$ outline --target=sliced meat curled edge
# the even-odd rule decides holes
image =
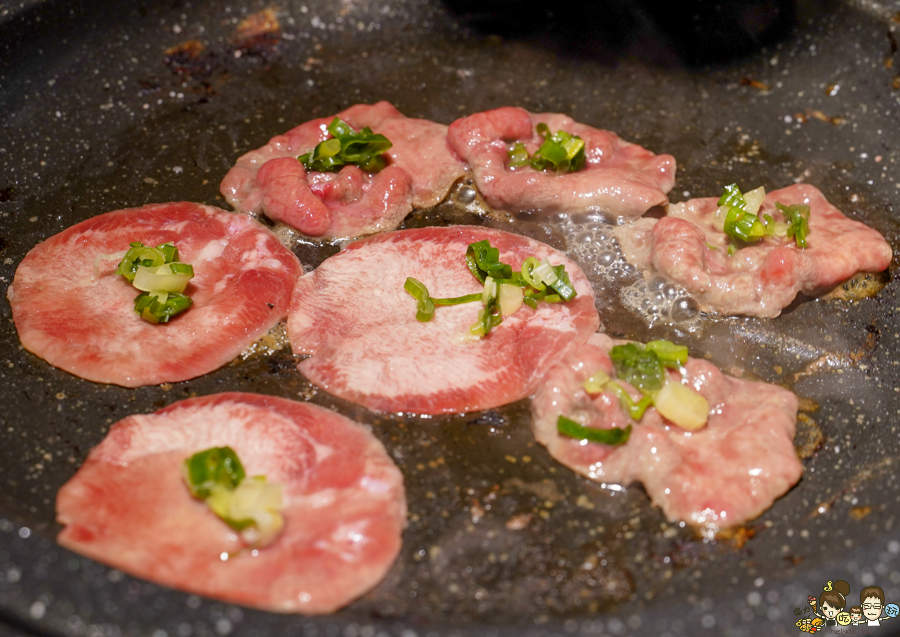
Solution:
[[[379,173],[369,174],[354,166],[346,166],[336,173],[308,173],[296,159],[329,137],[327,127],[334,117],[314,119],[270,140],[267,145],[242,155],[223,180],[219,189],[230,204],[242,212],[261,213],[287,224],[310,236],[329,238],[354,237],[395,228],[413,208],[431,208],[442,200],[454,182],[465,173],[465,167],[449,147],[445,125],[422,119],[408,118],[386,101],[372,105],[355,105],[335,115],[357,130],[366,127],[386,136],[393,145],[386,153],[389,165]]]
[[[676,166],[673,156],[654,154],[637,145],[624,141],[614,133],[581,124],[564,115],[551,113],[535,114],[518,107],[504,107],[462,118],[451,123],[448,135],[453,148],[471,167],[479,190],[492,207],[510,212],[541,214],[591,212],[614,217],[636,218],[654,206],[665,204],[674,182]],[[530,155],[539,148],[544,139],[535,130],[537,123],[546,123],[552,133],[562,130],[581,137],[585,143],[586,165],[582,170],[564,174],[538,171],[529,167],[509,168],[508,151],[514,142],[524,142]]]
[[[272,611],[317,614],[333,612],[372,588],[383,578],[399,552],[406,513],[402,476],[379,441],[360,425],[328,409],[280,398],[242,393],[228,393],[183,400],[152,414],[130,416],[116,423],[72,479],[64,485],[57,495],[57,520],[65,526],[57,540],[67,548],[140,577],[190,592]],[[284,526],[280,535],[268,546],[254,551],[203,503],[193,498],[183,482],[182,463],[196,452],[223,445],[233,447],[249,476],[261,475],[283,485]]]
[[[583,382],[600,369],[615,379],[615,371],[608,352],[616,343],[606,335],[596,334],[584,345],[550,370],[534,396],[532,406],[534,436],[558,462],[595,481],[623,485],[641,481],[651,499],[670,519],[683,520],[707,532],[739,525],[758,516],[800,479],[802,470],[793,445],[798,404],[796,396],[787,390],[761,382],[750,382],[726,376],[708,361],[690,358],[686,365],[686,382],[709,402],[709,421],[703,428],[689,433],[666,420],[651,406],[639,422],[632,422],[613,393],[607,390],[593,397],[584,390]],[[634,427],[626,444],[614,446],[578,440],[559,434],[556,423],[561,414],[591,428]],[[619,381],[636,399],[639,393],[623,381]]]
[[[18,267],[8,293],[14,320],[23,346],[56,367],[91,381],[133,387],[186,380],[212,371],[231,360],[287,315],[291,291],[302,270],[298,260],[273,234],[247,215],[230,213],[208,206],[184,202],[151,205],[106,213],[81,222],[33,247]],[[165,324],[151,325],[134,312],[134,299],[140,292],[116,272],[117,260],[99,260],[99,271],[94,271],[97,257],[126,251],[134,240],[150,246],[174,241],[182,261],[192,265],[195,274],[186,291],[194,306]]]
[[[717,198],[703,198],[668,206],[667,213],[653,228],[650,255],[650,267],[661,275],[684,286],[701,304],[721,314],[774,318],[801,293],[812,295],[820,294],[861,272],[880,272],[887,268],[892,258],[892,249],[878,232],[859,222],[849,219],[827,201],[819,190],[807,184],[798,184],[766,194],[761,210],[779,221],[784,219],[774,204],[807,204],[810,208],[807,248],[799,249],[793,239],[769,237],[755,244],[742,247],[730,258],[727,251],[730,239],[716,225]]]
[[[330,392],[374,410],[431,414],[474,411],[502,405],[528,396],[550,365],[588,338],[600,324],[590,285],[577,266],[551,247],[528,238],[485,228],[459,226],[398,231],[356,241],[299,280],[293,294],[288,329],[294,353],[312,355],[298,366],[312,382]],[[423,282],[433,298],[456,297],[480,292],[483,287],[467,269],[465,257],[468,244],[486,239],[500,251],[500,260],[519,270],[526,257],[548,258],[552,265],[564,264],[579,296],[567,303],[541,303],[536,310],[523,306],[481,340],[466,343],[458,338],[476,321],[481,302],[437,308],[430,323],[416,321],[416,302],[403,288],[408,276]]]

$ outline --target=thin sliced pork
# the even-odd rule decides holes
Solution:
[[[614,367],[608,353],[616,343],[606,335],[596,334],[583,346],[550,370],[534,397],[532,407],[534,436],[557,461],[590,479],[607,484],[628,485],[633,482],[642,482],[652,501],[671,519],[683,520],[707,532],[739,525],[758,516],[800,479],[802,470],[793,445],[798,402],[794,393],[772,385],[727,377],[708,361],[689,359],[686,365],[686,382],[708,400],[710,410],[708,424],[692,433],[675,426],[650,406],[639,422],[632,422],[613,393],[607,390],[593,397],[584,390],[583,382],[600,369],[615,379]],[[562,436],[556,428],[560,414],[587,426],[599,429],[634,426],[628,442],[616,447]],[[619,381],[636,400],[641,394],[623,381]]]
[[[518,107],[504,107],[462,118],[451,123],[448,135],[453,148],[470,165],[480,192],[492,207],[505,211],[540,214],[589,212],[600,213],[612,218],[636,218],[654,206],[665,204],[674,182],[676,166],[673,156],[654,154],[637,145],[624,141],[614,133],[581,124],[564,115],[551,113],[535,114]],[[586,165],[582,170],[564,174],[537,171],[529,167],[509,168],[508,152],[515,142],[524,142],[530,155],[539,148],[544,139],[535,130],[537,123],[546,123],[552,133],[562,130],[581,137],[585,143]]]
[[[183,400],[153,414],[129,416],[116,424],[57,496],[57,520],[65,526],[57,540],[65,547],[129,573],[168,586],[226,601],[278,612],[313,614],[329,613],[345,605],[375,586],[385,575],[399,552],[406,514],[402,476],[379,441],[359,424],[324,408],[274,397],[236,392]],[[284,526],[280,535],[268,546],[252,551],[240,536],[188,492],[182,476],[182,462],[198,451],[228,445],[236,451],[248,476],[265,475],[268,481],[283,484]]]
[[[696,199],[668,206],[667,215],[653,227],[650,266],[654,271],[680,284],[707,308],[726,315],[743,315],[770,318],[775,317],[801,293],[814,296],[823,293],[861,272],[882,272],[892,260],[892,249],[878,232],[859,222],[849,219],[827,201],[819,190],[807,184],[798,184],[766,194],[761,210],[779,221],[784,219],[774,204],[805,204],[810,207],[808,245],[805,249],[798,248],[793,239],[771,237],[740,249],[730,258],[727,253],[729,238],[720,230],[715,221],[717,198]]]
[[[7,293],[22,346],[57,367],[88,380],[131,387],[186,380],[214,370],[228,362],[286,316],[292,289],[302,270],[297,258],[266,229],[247,215],[236,214],[193,203],[182,202],[151,205],[107,213],[86,220],[36,245],[20,264]],[[94,270],[99,256],[124,252],[134,240],[152,246],[174,241],[183,262],[193,265],[195,275],[185,292],[193,301],[193,306],[167,323],[155,325],[142,320],[134,311],[134,299],[140,292],[115,271],[118,259],[99,260],[99,269]]]
[[[465,173],[465,167],[449,147],[446,126],[423,119],[408,118],[386,101],[371,105],[356,105],[336,114],[357,130],[366,127],[386,136],[394,145],[387,151],[388,167],[378,173],[368,174],[353,166],[346,167],[337,173],[308,173],[295,159],[329,137],[327,127],[334,117],[314,119],[270,140],[268,144],[239,158],[219,187],[229,204],[244,212],[261,213],[290,225],[310,236],[330,238],[358,236],[395,228],[413,208],[431,208],[442,200],[454,182]]]
[[[460,226],[399,231],[356,241],[299,280],[293,294],[288,329],[294,353],[312,355],[298,367],[314,383],[332,393],[375,410],[431,414],[474,411],[505,404],[529,396],[549,366],[586,340],[600,324],[590,285],[577,266],[551,247],[528,238],[485,228]],[[483,339],[471,343],[460,339],[477,319],[480,302],[437,308],[430,323],[416,321],[416,301],[403,290],[406,277],[413,277],[425,284],[433,298],[455,297],[480,292],[483,288],[466,267],[465,255],[468,244],[486,239],[500,250],[500,259],[518,270],[526,257],[548,258],[552,265],[564,264],[579,296],[567,303],[541,303],[536,310],[523,306]]]

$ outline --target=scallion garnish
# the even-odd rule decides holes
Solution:
[[[298,159],[308,171],[333,172],[346,165],[355,165],[368,172],[378,172],[386,166],[386,159],[382,156],[393,144],[383,135],[374,133],[368,126],[356,133],[348,124],[336,116],[326,129],[333,137],[318,144],[311,152],[301,155]]]
[[[144,291],[135,298],[135,312],[144,320],[153,324],[166,323],[174,316],[183,312],[192,306],[193,302],[188,296],[177,292],[153,291]]]
[[[177,247],[170,242],[153,247],[145,246],[140,242],[131,242],[130,247],[117,267],[116,274],[121,274],[137,289],[143,292],[135,298],[135,312],[143,319],[151,323],[167,323],[170,318],[188,309],[192,304],[192,300],[183,293],[194,273],[192,265],[178,262],[180,257]]]
[[[557,429],[559,433],[568,437],[583,440],[615,446],[625,444],[629,439],[632,429],[630,424],[624,429],[616,427],[605,429],[586,427],[562,415],[558,417]]]
[[[688,361],[688,348],[665,340],[655,340],[643,345],[632,343],[614,346],[610,351],[610,357],[615,367],[617,378],[626,381],[639,390],[644,395],[636,402],[625,388],[601,369],[592,374],[582,385],[586,393],[595,395],[607,390],[617,397],[622,408],[633,420],[640,421],[649,406],[655,406],[660,414],[681,428],[692,431],[706,425],[708,413],[708,404],[705,398],[691,387],[666,379],[665,368],[682,368]]]
[[[664,379],[664,369],[658,355],[652,350],[647,350],[638,344],[632,343],[617,345],[610,350],[610,357],[616,369],[617,377],[624,380],[645,394],[659,390],[662,386]]]
[[[797,204],[786,206],[776,202],[776,207],[781,211],[785,218],[787,225],[786,236],[795,240],[797,246],[801,248],[807,248],[807,243],[806,239],[809,232],[809,224],[810,206],[803,204]]]
[[[138,267],[157,267],[168,263],[177,262],[179,257],[177,249],[171,242],[154,247],[145,246],[140,242],[131,242],[129,249],[118,266],[115,274],[122,275],[130,282],[134,280]]]
[[[211,448],[197,453],[186,460],[183,466],[184,479],[192,496],[205,502],[216,515],[232,528],[240,532],[245,541],[256,546],[268,545],[277,535],[283,526],[283,519],[280,512],[283,507],[281,485],[267,482],[265,476],[255,476],[247,479],[243,466],[233,449],[227,446]]]
[[[492,246],[487,239],[467,245],[465,256],[467,267],[475,278],[484,286],[482,292],[451,298],[432,298],[423,283],[411,277],[407,278],[403,288],[417,300],[417,320],[424,322],[431,320],[435,307],[482,301],[483,309],[463,340],[467,340],[471,336],[481,338],[502,322],[503,316],[509,316],[523,304],[535,309],[540,301],[552,303],[569,301],[576,297],[577,293],[563,264],[553,266],[546,259],[542,262],[534,257],[528,257],[524,261],[520,272],[515,272],[510,265],[500,262],[500,250]],[[521,292],[505,288],[511,287],[522,288]]]
[[[718,205],[727,210],[724,222],[724,231],[729,237],[748,243],[754,243],[766,236],[766,228],[755,213],[750,210],[750,206],[745,200],[736,184],[732,184],[725,187],[723,195],[718,201]]]
[[[466,260],[469,270],[482,285],[488,276],[498,279],[507,279],[512,277],[512,267],[499,261],[499,249],[491,246],[488,240],[483,240],[469,245],[466,252]]]
[[[199,499],[204,499],[210,496],[215,489],[222,488],[232,490],[238,486],[245,476],[245,471],[234,450],[227,446],[211,448],[195,454],[185,461],[185,480],[192,495]]]
[[[579,137],[562,130],[551,134],[548,126],[544,123],[539,123],[536,127],[536,132],[545,139],[533,156],[529,156],[525,145],[519,141],[508,151],[509,161],[509,167],[514,168],[528,166],[540,171],[551,169],[558,173],[574,172],[583,168],[586,162],[584,141]]]
[[[654,352],[661,362],[665,367],[676,368],[683,366],[687,362],[689,355],[689,350],[687,346],[679,345],[667,340],[653,340],[645,344],[645,350]]]

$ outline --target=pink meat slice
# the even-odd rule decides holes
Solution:
[[[465,173],[465,167],[448,145],[446,126],[423,119],[408,118],[386,101],[371,105],[356,105],[336,114],[357,130],[366,127],[386,136],[394,145],[387,151],[388,167],[373,176],[354,167],[345,167],[338,174],[314,173],[309,175],[296,159],[329,137],[327,127],[334,117],[314,119],[270,140],[268,144],[240,157],[222,182],[220,189],[226,200],[238,210],[253,213],[264,213],[293,227],[308,235],[329,238],[358,236],[395,228],[412,209],[433,207],[443,199],[454,182]]]
[[[22,346],[57,367],[88,380],[131,387],[186,380],[212,371],[228,362],[287,315],[292,287],[303,270],[295,256],[278,242],[275,236],[247,215],[235,214],[191,202],[157,204],[107,213],[85,220],[35,246],[20,264],[7,293]],[[117,259],[100,260],[99,272],[94,270],[97,256],[123,252],[135,240],[151,246],[174,241],[183,262],[193,265],[195,275],[186,291],[195,305],[166,324],[151,325],[134,313],[134,299],[140,292],[116,272]]]
[[[564,115],[551,113],[534,114],[517,107],[504,107],[462,118],[452,123],[448,135],[453,148],[471,167],[479,190],[492,207],[506,211],[541,214],[591,212],[613,217],[636,218],[654,206],[664,204],[674,183],[676,164],[671,155],[656,155],[637,145],[624,141],[615,134],[579,123]],[[535,130],[537,123],[546,123],[552,133],[562,130],[582,138],[586,146],[586,167],[580,171],[564,174],[537,171],[529,167],[512,169],[508,167],[508,152],[514,143],[523,142],[532,155],[544,140]]]
[[[371,589],[383,578],[399,552],[407,512],[402,476],[379,441],[360,425],[328,409],[280,398],[244,393],[228,393],[182,400],[153,414],[129,416],[115,424],[72,479],[64,485],[57,495],[57,520],[65,526],[57,538],[62,546],[142,578],[193,593],[272,611],[317,614],[333,612]],[[198,451],[223,446],[234,448],[248,476],[260,475],[283,485],[284,526],[280,535],[264,548],[253,550],[203,503],[191,497],[183,481],[182,462]]]
[[[459,226],[398,231],[356,241],[299,280],[293,294],[288,329],[294,353],[312,355],[300,363],[299,369],[315,384],[336,395],[375,410],[431,414],[474,411],[505,404],[529,396],[549,366],[587,339],[600,324],[589,282],[575,264],[551,247],[528,238],[486,228]],[[404,291],[404,281],[411,276],[425,284],[433,298],[457,297],[482,291],[483,287],[467,269],[465,257],[468,244],[486,239],[500,250],[500,259],[518,270],[526,257],[548,258],[552,265],[564,264],[579,295],[569,303],[539,304],[537,310],[524,306],[479,342],[463,342],[459,339],[477,319],[480,302],[437,308],[430,323],[416,321],[416,301]]]
[[[740,249],[731,257],[727,256],[728,237],[715,226],[716,198],[695,199],[668,207],[668,214],[653,227],[650,261],[652,269],[683,286],[703,305],[722,314],[755,316],[769,318],[776,317],[798,294],[817,295],[830,289],[860,272],[880,272],[887,268],[892,258],[892,249],[878,232],[859,222],[849,219],[827,201],[819,190],[807,184],[798,184],[766,194],[761,210],[779,221],[784,219],[774,204],[805,204],[810,207],[808,247],[800,250],[793,239],[771,237]]]
[[[772,385],[727,377],[708,361],[690,358],[686,365],[686,382],[707,399],[710,409],[708,425],[692,433],[675,426],[650,406],[641,420],[634,423],[622,409],[616,396],[608,391],[592,397],[583,389],[583,382],[600,369],[615,378],[613,365],[608,353],[616,343],[606,335],[598,334],[550,370],[533,399],[532,408],[534,436],[558,462],[589,478],[602,483],[625,485],[641,481],[653,502],[671,519],[683,520],[705,531],[736,526],[757,517],[801,478],[802,468],[793,446],[798,400],[793,393]],[[577,440],[557,433],[558,416],[565,415],[583,425],[601,429],[633,425],[631,436],[625,445],[613,446]],[[636,399],[641,394],[620,380]]]

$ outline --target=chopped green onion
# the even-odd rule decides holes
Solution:
[[[512,168],[524,167],[530,165],[531,159],[524,143],[518,141],[510,151],[507,152],[510,160],[509,165]]]
[[[119,264],[115,273],[124,276],[130,283],[134,280],[137,268],[141,266],[148,267],[157,267],[172,261],[167,261],[167,254],[174,254],[169,250],[162,250],[167,246],[171,246],[171,244],[165,244],[155,247],[144,246],[141,242],[130,242],[131,247],[126,253],[122,260]]]
[[[255,546],[261,546],[270,543],[283,527],[283,519],[280,512],[283,507],[282,498],[282,485],[267,482],[265,476],[257,476],[247,479],[243,466],[233,449],[227,446],[211,448],[197,453],[186,460],[183,466],[184,479],[192,496],[205,502],[216,515],[235,530],[240,531],[244,539]]]
[[[558,417],[557,429],[559,433],[568,437],[583,440],[616,446],[624,444],[628,441],[633,427],[629,425],[624,429],[616,427],[605,429],[586,427],[562,415]]]
[[[482,297],[482,293],[475,293],[458,297],[444,298],[431,298],[430,300],[437,306],[449,306],[463,304],[471,302],[480,301]]]
[[[616,369],[618,378],[624,380],[645,394],[659,390],[662,386],[664,378],[664,371],[660,360],[655,351],[647,350],[642,346],[634,343],[628,343],[623,345],[616,345],[610,351],[610,357]]]
[[[737,250],[734,244],[729,244],[727,248],[727,252],[726,252],[728,257],[732,257],[736,252]]]
[[[668,367],[675,368],[683,366],[688,361],[689,352],[688,347],[683,345],[679,345],[667,340],[654,340],[649,342],[645,346],[646,350],[654,352],[657,356],[662,364]]]
[[[521,274],[525,282],[530,286],[539,292],[544,290],[546,286],[542,281],[534,277],[533,273],[534,269],[540,265],[540,261],[535,257],[528,257],[523,262],[521,270]]]
[[[638,421],[642,418],[647,408],[653,405],[653,397],[649,395],[645,395],[636,403],[626,390],[616,382],[608,382],[605,388],[613,392],[619,400],[622,406],[633,420]]]
[[[147,291],[178,292],[184,291],[193,275],[192,265],[179,263],[171,263],[157,267],[138,266],[132,283],[137,290]]]
[[[506,279],[512,277],[512,267],[499,261],[499,249],[491,246],[488,240],[483,240],[471,244],[467,247],[466,260],[468,268],[479,282],[483,284],[487,276],[502,279]]]
[[[557,266],[551,266],[556,276],[556,280],[550,285],[558,294],[561,299],[565,301],[569,301],[576,297],[577,293],[569,278],[564,265],[561,264]]]
[[[743,211],[748,211],[748,206],[744,199],[740,190],[735,183],[725,186],[723,194],[718,201],[718,206],[726,206],[732,208],[737,208]]]
[[[610,377],[604,370],[598,370],[592,374],[589,378],[584,381],[582,385],[586,392],[590,394],[598,394],[602,392],[605,385],[610,381]]]
[[[421,322],[426,322],[430,321],[434,314],[435,308],[434,302],[429,298],[429,294],[425,285],[413,277],[408,277],[404,284],[405,291],[411,295],[417,302],[417,320]]]
[[[803,204],[797,204],[786,206],[776,202],[776,207],[782,212],[788,225],[786,232],[786,236],[794,239],[798,247],[803,248],[807,248],[807,243],[806,239],[809,232],[809,224],[810,206]]]
[[[520,308],[524,301],[524,293],[521,287],[513,284],[503,283],[499,285],[499,287],[497,303],[502,317],[510,316],[516,312]]]
[[[536,170],[542,171],[551,168],[557,173],[573,172],[584,168],[586,161],[584,141],[579,137],[562,130],[552,134],[545,123],[539,123],[536,127],[537,133],[543,137],[544,141],[534,155],[530,157],[524,144],[518,141],[508,153],[510,168],[529,166]]]
[[[301,155],[298,159],[307,170],[326,172],[335,171],[346,165],[355,165],[368,172],[377,172],[386,166],[386,160],[382,155],[392,147],[392,143],[383,135],[373,133],[369,127],[364,127],[357,133],[345,122],[336,116],[326,129],[333,137],[318,144],[311,152]]]
[[[210,496],[214,489],[219,488],[234,489],[245,478],[245,471],[233,448],[227,446],[211,448],[195,454],[184,462],[185,479],[189,489],[194,497],[204,499]]]
[[[135,297],[135,310],[141,318],[151,323],[166,323],[173,317],[191,307],[193,303],[189,296],[176,292],[152,291],[146,291]]]
[[[736,184],[732,184],[725,187],[722,197],[718,200],[718,205],[727,207],[727,213],[725,217],[723,231],[731,238],[740,240],[746,243],[754,243],[766,236],[766,229],[755,213],[751,212],[751,207],[745,200]]]

